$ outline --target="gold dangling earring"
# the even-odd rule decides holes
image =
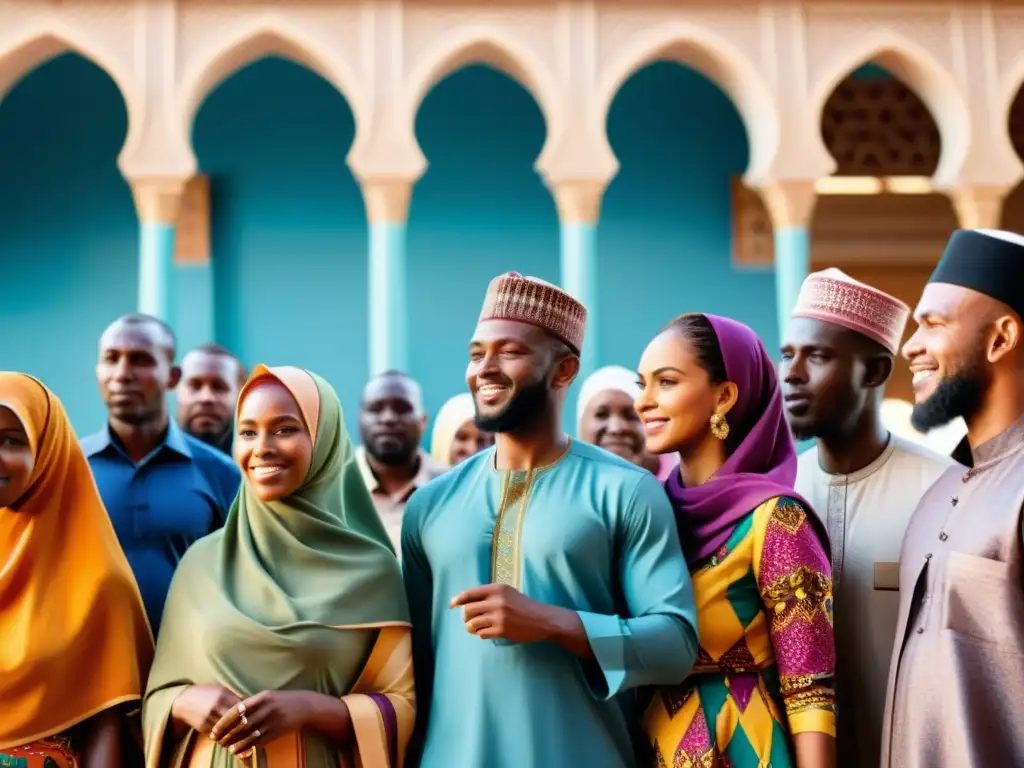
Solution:
[[[722,441],[726,440],[730,431],[730,427],[724,416],[716,413],[711,416],[710,422],[710,426],[713,436]]]

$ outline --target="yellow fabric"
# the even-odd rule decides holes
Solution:
[[[795,734],[807,732],[823,733],[830,736],[835,737],[836,733],[836,718],[833,712],[817,709],[808,709],[801,712],[792,714],[788,717],[791,732]]]
[[[415,722],[415,691],[412,658],[411,628],[406,627],[385,627],[380,633],[361,676],[353,687],[353,693],[342,697],[349,708],[360,765],[370,768],[402,768],[405,762],[406,748],[410,740]],[[365,693],[385,694],[394,709],[397,723],[397,762],[393,765],[388,761],[378,762],[379,756],[386,756],[388,740],[379,708]]]
[[[35,460],[30,489],[14,508],[0,508],[0,682],[3,713],[0,717],[0,748],[22,745],[59,733],[117,704],[140,700],[153,655],[153,641],[137,586],[98,492],[88,464],[60,401],[37,380],[20,373],[0,373],[0,404],[12,410],[25,427]]]
[[[775,768],[789,767],[789,742],[792,734],[813,731],[835,736],[834,694],[830,684],[835,662],[831,641],[831,582],[825,557],[801,507],[790,499],[772,499],[759,506],[712,559],[692,574],[701,646],[692,675],[681,685],[657,691],[644,716],[644,728],[657,754],[666,765],[720,766],[723,757],[735,768],[771,765]],[[809,573],[819,565],[819,557],[826,566],[818,581]],[[790,664],[789,675],[781,668],[783,658]]]

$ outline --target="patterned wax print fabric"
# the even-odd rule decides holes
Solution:
[[[819,732],[836,735],[833,680],[835,664],[832,623],[832,586],[827,553],[801,504],[783,496],[763,503],[738,525],[726,543],[692,574],[698,613],[699,651],[693,674],[680,685],[657,690],[646,710],[643,726],[654,749],[656,767],[692,766],[696,768],[788,768],[793,765],[792,733]]]

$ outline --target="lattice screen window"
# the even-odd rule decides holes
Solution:
[[[822,135],[837,164],[837,176],[869,178],[902,177],[928,178],[937,167],[941,145],[939,132],[927,108],[913,91],[895,79],[846,80],[833,92],[823,109]],[[945,194],[882,194],[821,194],[817,201],[812,227],[812,262],[816,267],[845,266],[881,264],[909,265],[935,262],[957,220],[952,206]],[[773,264],[772,221],[758,193],[745,187],[738,177],[732,183],[733,215],[733,262],[740,267],[765,267]]]

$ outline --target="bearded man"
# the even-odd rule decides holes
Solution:
[[[912,424],[923,432],[961,416],[967,424],[973,467],[950,467],[920,501],[906,533],[900,559],[900,607],[888,686],[881,763],[884,768],[955,768],[1024,765],[1024,723],[1018,711],[1024,695],[1024,551],[1022,544],[1021,513],[1024,495],[1024,236],[993,230],[964,230],[954,233],[916,308],[917,330],[902,349],[912,368],[915,399]]]
[[[492,280],[469,349],[467,382],[475,401],[477,425],[496,434],[496,445],[459,465],[411,496],[402,532],[403,563],[412,616],[418,716],[410,764],[433,768],[473,766],[528,768],[579,765],[589,768],[624,768],[638,764],[630,737],[631,701],[620,695],[637,687],[679,683],[690,672],[697,650],[696,617],[691,584],[668,497],[651,473],[594,446],[569,439],[562,429],[565,394],[578,372],[587,311],[578,301],[549,283],[509,273]]]
[[[406,374],[398,371],[388,371],[370,380],[363,389],[359,414],[359,427],[362,445],[357,449],[356,458],[361,474],[396,551],[399,547],[402,518],[407,501],[413,492],[445,470],[420,447],[427,421],[420,384]]]

